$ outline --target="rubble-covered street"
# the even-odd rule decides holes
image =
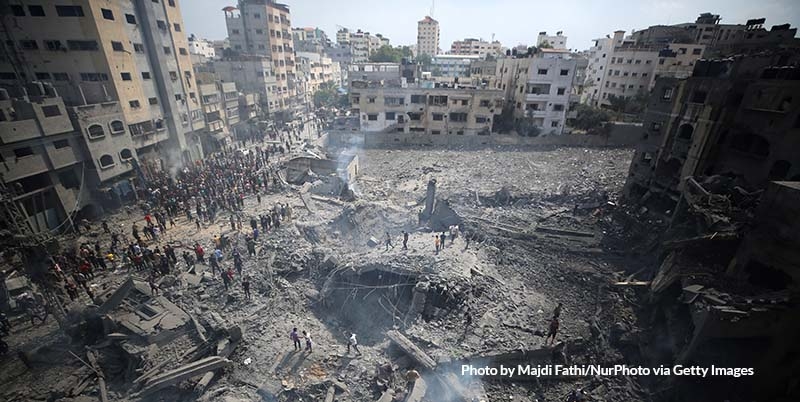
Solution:
[[[236,275],[229,291],[204,263],[190,267],[179,259],[173,273],[159,278],[160,295],[153,295],[146,278],[125,268],[99,274],[94,282],[97,306],[82,310],[87,319],[69,345],[52,319],[43,325],[17,322],[10,340],[12,349],[24,351],[31,371],[15,358],[3,363],[4,400],[83,400],[100,392],[86,352],[99,355],[109,400],[184,400],[199,396],[201,400],[430,400],[556,400],[578,386],[588,386],[605,400],[632,400],[639,386],[614,379],[588,385],[576,380],[513,383],[456,377],[457,364],[500,354],[527,351],[546,363],[557,354],[572,363],[613,362],[623,359],[617,346],[637,325],[632,309],[632,290],[611,285],[641,268],[617,242],[632,232],[616,219],[617,201],[631,153],[627,150],[559,148],[549,150],[343,150],[358,157],[357,175],[350,183],[354,197],[339,197],[319,191],[330,177],[308,184],[290,184],[244,200],[244,222],[279,203],[292,205],[293,215],[258,239],[255,257],[246,257],[245,230],[232,231],[225,212],[200,230],[181,216],[164,236],[179,252],[197,242],[213,251],[213,236],[225,235],[243,256],[243,275]],[[423,396],[404,395],[408,370],[417,369],[430,389]],[[314,352],[294,351],[289,334],[293,328],[310,333]],[[544,344],[552,314],[558,303],[563,304],[555,349]],[[142,211],[132,207],[108,220],[125,230],[142,218]],[[109,241],[97,229],[72,242]],[[357,334],[361,354],[347,351],[349,334]],[[445,246],[436,252],[433,230],[446,233]],[[246,299],[240,278],[249,276],[252,299]],[[90,302],[85,296],[68,306],[77,312]],[[437,366],[435,373],[420,366],[419,357]],[[407,355],[403,342],[417,348],[421,355]],[[226,248],[221,269],[234,265]],[[47,365],[46,361],[58,358],[72,365]],[[410,233],[406,250],[402,247],[404,231]]]

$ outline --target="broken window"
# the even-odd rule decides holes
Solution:
[[[437,106],[447,106],[448,98],[447,96],[436,95],[432,95],[428,97],[429,102],[428,105]]]
[[[467,113],[450,113],[449,116],[449,120],[452,122],[466,122],[467,120]]]

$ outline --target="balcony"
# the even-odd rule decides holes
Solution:
[[[218,120],[214,121],[210,121],[207,123],[207,127],[210,132],[219,132],[223,131],[224,127],[224,122],[221,120]]]

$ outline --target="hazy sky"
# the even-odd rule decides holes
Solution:
[[[650,25],[692,22],[701,12],[710,12],[721,15],[723,23],[744,23],[747,19],[765,17],[767,29],[773,25],[788,23],[795,27],[800,25],[800,0],[527,0],[437,0],[433,17],[440,22],[441,35],[440,48],[448,51],[452,41],[469,37],[491,39],[493,34],[507,48],[521,43],[533,44],[539,31],[547,31],[550,35],[561,29],[568,38],[567,47],[582,50],[591,46],[591,40],[620,29],[628,31],[645,28]],[[337,25],[386,35],[393,45],[412,44],[416,42],[416,23],[430,12],[431,0],[288,0],[283,2],[291,8],[293,27],[319,26],[334,41]],[[224,6],[236,4],[236,0],[181,0],[187,32],[210,39],[222,39],[227,35],[222,10]]]

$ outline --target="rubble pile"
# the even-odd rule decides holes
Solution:
[[[637,322],[633,304],[637,290],[613,285],[630,275],[630,260],[611,251],[616,238],[629,230],[617,221],[619,192],[626,173],[629,150],[558,149],[526,152],[499,149],[470,151],[419,150],[358,152],[359,172],[347,185],[360,190],[356,201],[317,191],[310,183],[285,184],[283,190],[245,198],[242,214],[246,219],[279,204],[290,205],[295,212],[278,227],[259,235],[254,255],[248,255],[245,236],[249,229],[232,229],[225,214],[210,226],[199,230],[182,218],[167,239],[180,251],[198,242],[213,251],[212,237],[228,238],[221,268],[231,267],[234,250],[243,256],[242,274],[235,273],[232,285],[227,287],[206,263],[189,265],[179,260],[171,274],[158,279],[159,295],[153,295],[146,281],[123,270],[106,276],[107,290],[76,319],[73,339],[95,352],[111,400],[146,400],[154,395],[171,400],[196,397],[200,400],[439,401],[541,398],[556,399],[581,387],[593,397],[611,401],[636,400],[642,396],[641,385],[630,379],[589,380],[582,379],[509,382],[501,379],[461,378],[455,367],[461,362],[506,357],[533,364],[557,357],[573,364],[622,362],[622,353],[635,353]],[[559,303],[563,305],[558,342],[549,346],[544,341],[553,310]],[[98,373],[87,367],[76,381],[92,377],[83,394],[99,394]],[[314,350],[308,352],[302,333],[300,348],[295,348],[288,334],[295,328],[308,334]],[[23,392],[25,386],[10,379],[2,380],[16,384],[7,399],[45,395]],[[119,218],[125,228],[140,217],[133,211]],[[358,354],[347,345],[352,334],[358,335]],[[246,298],[241,278],[249,278],[251,298]],[[434,240],[443,235],[444,242],[436,249]],[[298,170],[306,181],[314,178]],[[85,366],[73,358],[74,368]]]

